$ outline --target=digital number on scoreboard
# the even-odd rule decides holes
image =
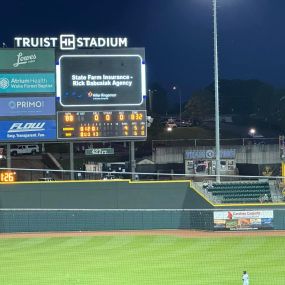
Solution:
[[[146,114],[146,110],[135,111],[131,111],[97,111],[96,112],[90,111],[61,111],[57,113],[58,129],[58,139],[72,140],[73,139],[90,139],[94,140],[107,139],[135,139],[142,140],[146,139],[147,133]]]
[[[0,172],[0,182],[15,182],[16,180],[16,172],[4,171],[2,172]]]

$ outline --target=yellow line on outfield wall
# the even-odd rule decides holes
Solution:
[[[110,180],[73,180],[53,181],[26,181],[6,182],[1,182],[0,185],[5,185],[10,184],[8,185],[15,184],[44,184],[63,183],[100,183],[119,182],[125,182],[131,184],[147,184],[166,183],[188,183],[192,184],[190,180],[169,180],[149,181],[133,181],[129,179],[114,179]]]
[[[218,207],[235,207],[246,206],[263,207],[280,206],[285,206],[285,203],[283,202],[279,202],[281,203],[239,203],[233,204],[235,203],[220,204],[216,204],[213,206]]]
[[[215,204],[207,198],[204,194],[199,191],[195,189],[196,188],[192,186],[190,182],[190,185],[191,189],[192,189],[206,201],[211,205],[214,207],[215,207]]]

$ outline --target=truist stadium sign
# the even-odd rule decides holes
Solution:
[[[58,37],[14,37],[14,44],[15,48],[53,48],[58,47],[62,50],[73,50],[79,48],[107,48],[111,47],[120,48],[128,46],[128,39],[120,37],[77,37],[71,34],[65,34]]]

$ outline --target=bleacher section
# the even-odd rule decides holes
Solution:
[[[213,196],[215,196],[223,203],[243,203],[266,202],[270,202],[272,201],[270,189],[268,182],[228,182],[224,183],[213,183],[207,187],[207,191],[211,192]]]

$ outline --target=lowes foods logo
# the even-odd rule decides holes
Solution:
[[[28,123],[13,123],[9,130],[8,129],[8,133],[29,132],[44,131],[45,129],[44,127],[46,123],[44,122],[30,122]]]
[[[16,62],[12,65],[15,67],[19,67],[20,65],[24,65],[29,63],[33,63],[36,62],[36,54],[25,55],[24,56],[22,52],[19,52],[17,56]]]
[[[5,78],[0,78],[0,89],[7,89],[8,88],[10,84],[9,83],[9,79]]]

